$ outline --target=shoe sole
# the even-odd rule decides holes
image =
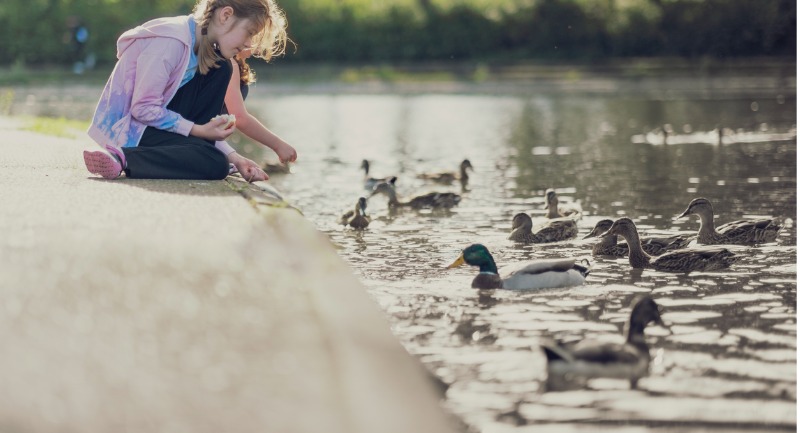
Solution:
[[[116,179],[122,171],[122,166],[114,157],[103,151],[93,151],[85,150],[83,153],[85,165],[90,173],[96,174],[106,179]]]

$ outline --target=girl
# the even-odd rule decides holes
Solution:
[[[252,115],[248,112],[244,104],[244,100],[247,96],[250,84],[255,81],[255,77],[246,61],[252,54],[250,50],[245,50],[235,55],[231,62],[233,71],[225,98],[225,105],[223,110],[235,115],[237,128],[248,137],[269,147],[276,153],[281,163],[294,162],[297,156],[295,149],[277,136],[268,129]]]
[[[104,89],[88,133],[102,148],[84,151],[84,160],[89,171],[108,179],[115,179],[123,173],[132,178],[189,179],[224,179],[229,172],[229,162],[249,181],[267,180],[268,176],[252,161],[239,155],[224,140],[234,132],[233,126],[225,130],[226,119],[214,118],[220,113],[232,73],[231,58],[242,51],[251,50],[254,55],[268,60],[274,55],[283,53],[286,45],[285,18],[273,0],[199,0],[192,15],[152,20],[123,34],[118,41],[118,61]]]

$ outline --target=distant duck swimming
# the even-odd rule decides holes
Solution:
[[[494,259],[486,247],[481,244],[474,244],[464,249],[462,253],[448,268],[455,268],[465,263],[479,268],[479,272],[472,282],[471,287],[478,289],[494,289],[527,290],[566,287],[582,285],[589,272],[589,267],[578,264],[572,259],[538,260],[524,262],[504,267],[501,271],[502,277],[498,272]]]
[[[655,258],[645,253],[641,244],[637,228],[630,218],[621,218],[614,222],[608,231],[601,236],[618,235],[624,237],[629,247],[629,262],[634,269],[651,268],[657,271],[687,273],[695,271],[713,271],[727,268],[738,258],[727,249],[720,247],[701,247],[682,249],[668,252]]]
[[[580,219],[581,215],[579,210],[575,209],[561,210],[559,208],[559,199],[554,189],[551,188],[546,190],[545,195],[545,199],[547,211],[546,217],[551,219],[556,218],[561,218],[566,217],[576,219]]]
[[[348,225],[353,228],[360,229],[366,228],[370,224],[370,219],[366,214],[366,208],[367,202],[364,197],[360,197],[357,202],[354,209],[347,212],[341,216],[340,221],[341,225]]]
[[[472,165],[469,159],[464,159],[459,166],[459,172],[422,173],[417,176],[417,178],[436,182],[438,183],[449,184],[458,179],[462,185],[466,185],[468,183],[469,177],[467,170],[474,170]]]
[[[635,388],[640,378],[648,375],[651,358],[644,333],[645,327],[652,322],[664,326],[658,306],[649,295],[640,295],[633,299],[630,316],[623,329],[624,343],[614,343],[585,340],[569,347],[556,343],[547,343],[540,345],[547,358],[548,382],[561,378],[616,378],[629,380],[631,388]]]
[[[613,221],[609,219],[604,219],[597,222],[593,230],[582,239],[599,236],[599,240],[593,247],[591,252],[595,255],[623,257],[629,254],[629,250],[627,243],[617,243],[617,235],[600,237],[600,235],[606,233],[613,226]],[[668,251],[685,248],[688,246],[692,239],[692,237],[677,235],[666,237],[645,237],[640,239],[643,250],[648,254],[652,256],[657,256],[663,254]]]
[[[513,217],[512,224],[512,232],[508,239],[521,243],[544,243],[555,242],[570,239],[576,237],[578,233],[577,225],[574,220],[568,219],[558,219],[549,221],[537,229],[535,233],[532,231],[533,225],[531,217],[525,213],[518,213]]]
[[[364,170],[364,188],[370,190],[374,188],[377,183],[384,182],[390,182],[393,184],[397,180],[397,176],[388,176],[384,178],[375,178],[369,176],[370,164],[368,160],[364,159],[363,158],[360,168]]]
[[[675,218],[682,218],[692,214],[697,215],[700,220],[700,227],[697,238],[697,243],[710,245],[725,244],[751,245],[774,242],[783,226],[773,219],[749,219],[730,222],[715,228],[713,209],[710,201],[704,198],[695,198],[690,203],[686,210]]]
[[[415,197],[407,201],[402,201],[398,199],[396,191],[393,182],[380,182],[375,185],[370,197],[379,194],[385,194],[389,199],[388,203],[389,207],[410,207],[414,209],[422,209],[426,208],[439,209],[448,209],[457,205],[461,201],[461,196],[457,194],[448,192],[442,193],[434,192]]]

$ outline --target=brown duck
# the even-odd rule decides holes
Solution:
[[[682,249],[669,252],[655,258],[645,253],[641,245],[637,228],[630,218],[621,218],[614,222],[609,230],[603,236],[618,235],[624,237],[629,246],[629,262],[634,269],[649,268],[659,271],[687,273],[695,271],[713,271],[728,268],[737,258],[733,253],[723,247],[702,247]]]
[[[690,202],[686,210],[675,218],[681,218],[693,214],[698,216],[700,220],[700,227],[698,232],[697,241],[700,244],[712,245],[723,244],[751,245],[774,242],[783,226],[773,219],[746,219],[730,222],[715,228],[713,208],[710,201],[704,198],[696,198]]]
[[[555,242],[573,238],[577,236],[578,232],[577,225],[574,220],[568,219],[559,219],[549,221],[534,233],[532,229],[533,225],[531,217],[525,213],[518,213],[513,217],[512,224],[512,232],[508,239],[521,243],[544,243]]]
[[[594,340],[583,340],[572,346],[566,346],[555,342],[540,345],[547,358],[548,382],[558,377],[576,377],[587,378],[605,377],[627,379],[630,383],[631,388],[635,388],[640,378],[648,375],[651,357],[644,333],[645,327],[652,322],[664,326],[659,307],[649,295],[638,295],[632,302],[630,316],[623,329],[624,343],[605,342]]]
[[[617,243],[617,235],[600,237],[600,235],[607,232],[613,224],[613,221],[609,219],[604,219],[597,222],[593,230],[582,239],[599,236],[599,241],[592,247],[592,254],[597,255],[623,257],[629,254],[629,250],[627,243]],[[692,237],[677,235],[666,237],[645,237],[640,239],[643,250],[648,254],[652,256],[657,256],[669,251],[687,247],[691,241]]]
[[[547,211],[546,218],[559,218],[566,217],[576,219],[580,219],[580,212],[574,209],[568,210],[559,210],[559,199],[554,189],[551,188],[546,190],[545,195],[545,199]]]
[[[469,159],[464,159],[460,164],[458,172],[423,173],[418,175],[417,178],[437,182],[437,183],[450,184],[456,180],[460,181],[462,185],[467,185],[469,177],[467,170],[474,170],[472,165]]]
[[[385,194],[388,198],[388,203],[390,207],[410,207],[414,209],[422,209],[426,208],[441,209],[448,209],[457,205],[461,201],[461,196],[457,194],[448,192],[443,193],[433,192],[423,195],[415,197],[407,201],[399,201],[393,182],[380,182],[375,185],[370,197],[379,194]]]
[[[360,229],[366,228],[370,224],[370,219],[366,214],[366,206],[367,202],[364,197],[360,197],[357,202],[354,209],[347,212],[341,216],[340,221],[341,225],[348,225],[353,228]]]

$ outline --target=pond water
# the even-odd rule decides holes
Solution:
[[[389,317],[395,334],[433,373],[449,385],[443,404],[475,431],[621,431],[695,431],[718,427],[727,431],[795,430],[796,420],[796,104],[794,94],[761,97],[641,98],[608,94],[523,94],[514,95],[464,94],[358,94],[278,95],[251,104],[275,130],[299,149],[300,161],[288,175],[273,175],[272,182],[340,247],[339,251]],[[697,232],[697,218],[672,221],[696,196],[711,199],[720,222],[760,215],[775,216],[787,225],[775,244],[735,249],[742,257],[730,271],[681,275],[633,271],[625,259],[596,258],[591,255],[592,240],[581,240],[599,219],[629,216],[648,234]],[[596,379],[579,390],[546,391],[546,360],[536,344],[543,339],[620,338],[631,300],[638,293],[652,293],[672,331],[652,326],[645,332],[655,360],[649,376],[633,391],[625,381]],[[522,293],[502,291],[479,293],[469,287],[476,268],[445,269],[467,245],[478,242],[488,245],[499,265],[534,258],[572,257],[589,259],[594,267],[583,287]],[[374,176],[396,175],[401,199],[431,191],[461,192],[463,201],[450,212],[390,211],[383,195],[370,198],[367,210],[373,220],[364,232],[340,226],[337,218],[368,193],[362,188],[361,158],[369,159]],[[564,204],[583,208],[578,240],[522,247],[507,240],[513,214],[526,211],[542,220],[545,189],[555,188]],[[426,183],[415,178],[419,172],[456,169],[463,158],[469,158],[475,168],[466,190]],[[658,128],[672,129],[665,146]]]
[[[596,432],[733,431],[796,430],[796,197],[796,94],[794,86],[744,92],[700,87],[702,91],[679,92],[547,91],[537,87],[499,92],[465,88],[456,92],[276,91],[268,86],[254,88],[247,106],[275,131],[298,149],[299,158],[290,175],[273,175],[271,182],[338,246],[339,252],[387,315],[396,336],[435,375],[448,385],[442,404],[464,422],[466,431]],[[673,220],[695,196],[711,200],[719,223],[750,216],[773,216],[786,225],[775,244],[731,248],[742,258],[728,271],[674,275],[631,269],[626,260],[591,255],[592,239],[582,240],[599,219],[629,216],[646,234],[695,233],[699,225],[696,217]],[[589,338],[619,340],[633,296],[649,292],[662,309],[668,329],[650,325],[645,333],[653,358],[650,375],[631,391],[626,380],[596,379],[577,389],[547,390],[546,363],[537,343],[546,339],[574,341]],[[499,265],[535,258],[571,257],[590,260],[593,269],[584,286],[531,292],[478,292],[470,288],[475,268],[444,269],[466,246],[478,242],[487,245]],[[367,210],[373,220],[364,232],[339,226],[338,217],[364,195],[361,159],[370,159],[374,176],[398,175],[397,188],[401,198],[435,190],[462,193],[462,202],[449,212],[390,211],[383,196],[370,198]],[[564,205],[583,209],[578,239],[549,244],[518,245],[507,240],[514,213],[532,213],[535,222],[544,220],[543,193],[554,187]],[[475,166],[467,188],[439,186],[416,179],[418,172],[455,169],[465,157]],[[236,146],[258,160],[275,157],[242,140]]]

